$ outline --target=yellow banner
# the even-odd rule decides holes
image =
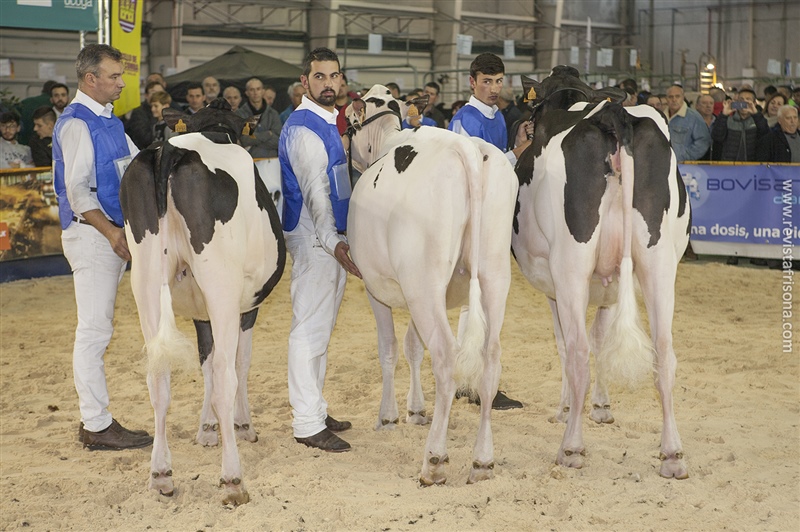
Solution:
[[[115,0],[111,3],[111,45],[120,50],[123,55],[123,64],[124,68],[123,79],[126,85],[122,92],[120,99],[115,102],[115,114],[121,116],[141,105],[140,94],[141,35],[144,0]]]

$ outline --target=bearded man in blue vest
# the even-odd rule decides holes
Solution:
[[[143,430],[132,431],[125,428],[114,419],[108,409],[109,401],[104,368],[104,356],[113,332],[113,319],[116,294],[130,255],[126,241],[119,199],[120,180],[132,157],[139,152],[125,132],[123,124],[113,113],[112,102],[118,99],[124,87],[122,57],[118,50],[108,45],[93,44],[87,46],[79,53],[76,63],[79,88],[75,97],[58,119],[53,134],[53,153],[54,185],[58,198],[63,250],[72,270],[77,307],[78,321],[73,351],[73,372],[82,419],[79,429],[79,440],[90,450],[116,450],[146,447],[154,440]]]
[[[279,141],[279,159],[282,173],[283,223],[287,246],[293,261],[291,280],[292,318],[288,350],[289,397],[293,415],[293,434],[298,443],[330,452],[350,451],[350,444],[335,434],[351,427],[351,422],[336,420],[327,414],[327,403],[322,394],[325,377],[329,342],[343,296],[347,272],[361,277],[360,272],[350,258],[345,232],[351,187],[345,152],[336,124],[337,113],[335,102],[342,80],[337,54],[326,48],[319,48],[310,52],[304,62],[300,80],[306,90],[301,102],[284,124]]]

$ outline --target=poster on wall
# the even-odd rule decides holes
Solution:
[[[56,195],[53,186],[52,173],[48,171],[39,173],[24,173],[12,172],[0,174],[0,262],[11,260],[62,254],[61,233]]]
[[[143,0],[118,0],[111,3],[110,44],[121,51],[123,55],[123,80],[126,85],[122,92],[120,99],[115,102],[114,111],[117,116],[121,116],[141,105],[140,93],[141,36]]]
[[[2,26],[9,27],[36,29],[65,30],[80,31],[98,31],[98,4],[100,0],[0,0],[2,4]]]

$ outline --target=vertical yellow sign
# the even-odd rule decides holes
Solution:
[[[111,45],[120,50],[123,55],[123,79],[126,85],[122,92],[120,99],[115,103],[115,114],[121,116],[137,107],[141,104],[140,96],[141,37],[143,0],[113,0],[111,4]]]

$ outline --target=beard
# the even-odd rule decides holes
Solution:
[[[336,99],[336,92],[331,90],[326,90],[313,98],[316,102],[323,106],[334,106]]]

